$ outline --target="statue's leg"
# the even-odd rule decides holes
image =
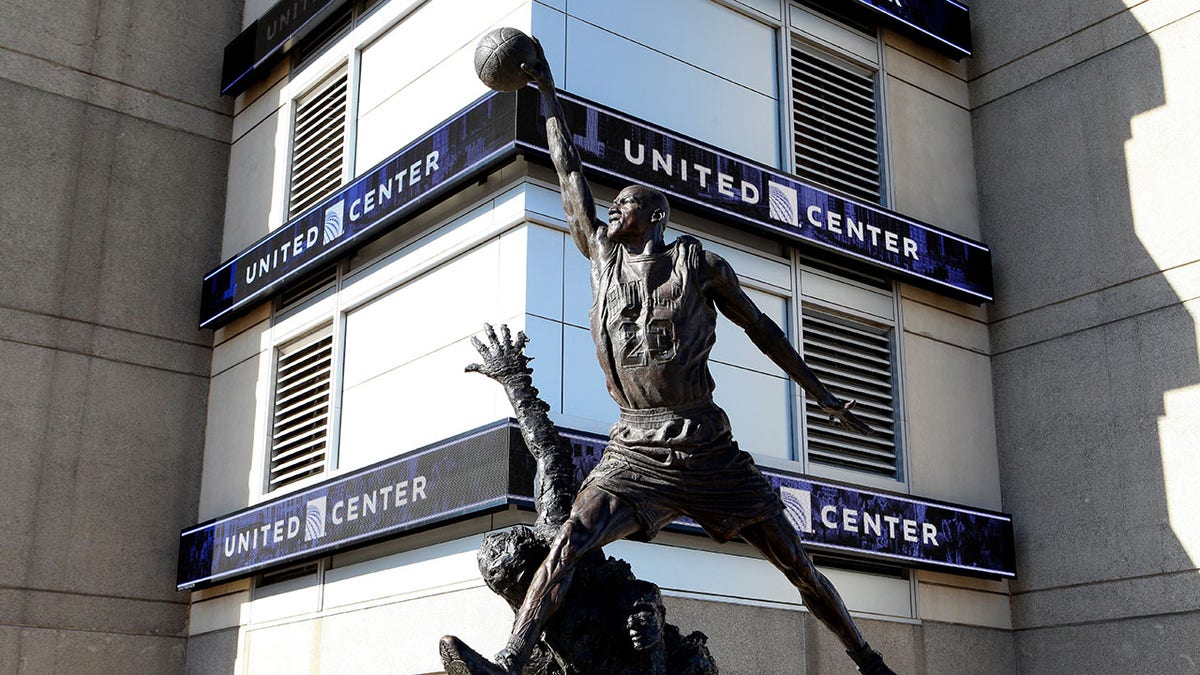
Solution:
[[[741,536],[777,567],[800,592],[806,607],[837,636],[863,673],[892,674],[878,654],[871,649],[863,638],[833,584],[815,568],[803,548],[799,536],[783,514],[749,526],[740,531]]]
[[[517,665],[524,663],[543,630],[546,622],[560,607],[570,586],[576,565],[589,552],[636,532],[640,526],[633,509],[616,497],[602,490],[585,488],[576,498],[570,517],[562,526],[552,544],[545,560],[537,569],[521,607],[517,614],[509,644],[497,659]]]

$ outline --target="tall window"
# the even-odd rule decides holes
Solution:
[[[792,148],[795,173],[809,182],[869,203],[881,203],[886,199],[882,124],[880,114],[880,67],[879,44],[871,27],[826,12],[793,4],[790,15],[791,39],[789,58],[791,101]]]
[[[295,217],[315,204],[341,185],[345,174],[348,90],[348,73],[343,67],[330,76],[306,95],[297,101],[293,131],[293,143],[289,182],[289,218]]]
[[[277,356],[267,490],[272,491],[324,472],[327,464],[329,432],[332,416],[331,391],[333,356],[333,338],[330,327],[279,348]]]
[[[882,192],[881,168],[874,74],[802,45],[796,45],[791,51],[795,167],[797,175],[806,180],[872,203],[880,203]]]

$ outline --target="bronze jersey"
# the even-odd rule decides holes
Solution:
[[[592,259],[593,306],[590,311],[592,335],[610,395],[624,409],[679,408],[710,400],[715,386],[706,362],[715,340],[716,308],[705,292],[704,255],[700,242],[683,235],[658,254],[633,256],[618,244]]]

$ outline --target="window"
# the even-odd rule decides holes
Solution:
[[[276,366],[274,401],[270,441],[270,454],[267,491],[272,491],[324,472],[327,464],[329,432],[332,412],[331,391],[333,356],[333,339],[330,327],[326,327],[316,333],[279,348]]]
[[[791,18],[792,31],[789,58],[791,101],[792,152],[794,172],[806,181],[869,203],[882,203],[886,197],[879,95],[879,45],[868,28],[797,6],[792,7]]]
[[[835,266],[804,260],[801,275],[801,339],[804,358],[811,368],[837,397],[856,400],[855,414],[872,427],[874,435],[866,436],[852,432],[832,423],[810,397],[805,397],[804,419],[808,471],[836,478],[849,478],[870,475],[889,480],[901,480],[903,471],[899,452],[897,420],[899,408],[895,300],[889,283],[860,274],[844,274]]]
[[[289,183],[289,219],[300,214],[315,204],[341,185],[344,179],[346,160],[346,129],[348,94],[348,73],[344,67],[331,75],[313,90],[297,101],[293,131],[293,143]]]

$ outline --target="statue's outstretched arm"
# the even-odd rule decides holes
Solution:
[[[498,335],[491,325],[485,325],[485,343],[474,337],[472,341],[483,361],[466,367],[467,372],[479,372],[499,382],[504,388],[516,415],[525,443],[537,461],[535,496],[538,514],[535,529],[538,533],[550,539],[568,517],[577,489],[570,446],[558,433],[548,414],[550,407],[539,395],[532,383],[532,369],[528,365],[531,360],[523,351],[529,339],[520,331],[514,341],[507,326],[502,324]]]

